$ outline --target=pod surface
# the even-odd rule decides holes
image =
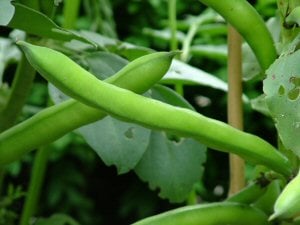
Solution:
[[[223,225],[227,224],[234,225],[265,225],[269,224],[266,215],[262,212],[256,209],[246,205],[237,203],[215,203],[192,206],[183,207],[150,217],[132,224],[133,225]]]

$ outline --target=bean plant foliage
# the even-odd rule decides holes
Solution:
[[[298,100],[300,91],[299,84],[300,78],[298,74],[299,68],[299,64],[297,63],[299,60],[300,54],[299,50],[291,53],[285,54],[275,61],[272,65],[267,71],[267,77],[264,81],[264,85],[265,99],[271,114],[274,119],[280,136],[282,141],[287,148],[291,150],[298,155],[300,154],[300,143],[298,137],[297,139],[300,129],[300,120],[299,109],[300,105]]]
[[[161,191],[161,196],[176,202],[181,202],[186,198],[195,183],[200,179],[203,172],[202,165],[206,159],[205,155],[206,147],[198,142],[183,138],[180,140],[170,140],[167,133],[152,131],[146,128],[130,123],[123,122],[110,117],[106,118],[78,129],[78,133],[82,135],[87,142],[97,153],[107,166],[115,165],[121,175],[133,169],[142,180],[149,182],[153,189],[159,188]],[[104,79],[114,74],[120,69],[128,63],[124,59],[112,54],[99,52],[86,55],[80,58],[80,62],[82,63],[100,79]],[[144,95],[178,106],[193,109],[184,99],[170,89],[162,86],[157,85]],[[63,99],[69,98],[50,84],[50,94],[55,103],[61,103]],[[173,189],[174,185],[182,188]],[[163,168],[158,169],[160,164]],[[178,169],[175,168],[178,164]]]
[[[188,7],[188,1],[132,1],[82,0],[46,1],[0,0],[0,25],[6,34],[0,37],[0,214],[0,224],[41,225],[60,224],[107,223],[105,216],[97,218],[85,215],[85,210],[93,209],[93,204],[78,192],[77,188],[89,188],[82,175],[73,174],[77,165],[70,166],[57,176],[58,183],[52,183],[48,188],[50,192],[47,205],[56,205],[63,210],[51,215],[38,215],[38,207],[42,184],[48,182],[47,163],[54,162],[57,170],[62,170],[61,158],[70,150],[77,153],[77,163],[92,162],[94,157],[108,168],[114,168],[120,177],[134,175],[156,195],[173,204],[198,204],[169,211],[152,217],[142,218],[157,213],[154,209],[155,201],[139,193],[136,186],[124,199],[131,199],[114,214],[129,214],[137,207],[138,215],[129,221],[135,225],[188,224],[269,224],[292,225],[298,223],[300,193],[293,186],[294,181],[299,179],[300,131],[299,97],[300,93],[299,16],[300,0],[260,0],[252,4],[245,0],[202,0],[193,2],[198,15],[181,15]],[[278,146],[274,146],[259,136],[236,129],[223,122],[205,116],[206,109],[220,119],[224,115],[210,105],[224,104],[224,95],[228,91],[226,67],[228,58],[228,22],[244,37],[242,70],[243,78],[250,90],[240,94],[241,102],[247,106],[247,115],[259,112],[264,113],[264,121],[272,122],[278,134]],[[224,195],[228,188],[215,175],[227,172],[227,163],[218,164],[209,149],[236,154],[246,160],[247,187],[229,198]],[[5,177],[20,173],[22,166],[33,164],[27,192],[4,183]],[[126,12],[116,12],[128,19],[128,31],[115,22],[113,7],[118,4],[122,8],[125,3],[128,8]],[[149,80],[136,84],[145,73],[163,70],[162,59],[169,65],[157,81]],[[164,55],[157,63],[158,67],[137,61],[154,55],[157,50],[165,51]],[[85,95],[91,90],[79,91],[83,87],[89,87],[93,91],[100,87],[116,97],[109,100],[104,92],[98,97]],[[48,55],[38,55],[39,52],[49,53],[50,58],[54,56],[66,61],[66,65],[51,65],[43,61]],[[75,210],[61,200],[63,193],[67,193],[73,204],[82,205],[82,210]],[[75,89],[73,81],[52,72],[73,71],[69,76],[78,78]],[[142,7],[148,7],[145,12],[166,18],[153,22],[153,18],[141,15]],[[192,91],[201,89],[209,91],[192,99],[184,98]],[[146,69],[134,80],[128,75],[137,69],[137,65]],[[14,209],[14,203],[25,196],[22,212]],[[63,186],[64,172],[69,175],[66,186],[75,184],[68,192]],[[72,210],[80,213],[77,221],[67,214]],[[212,92],[221,95],[215,102],[209,97]],[[79,115],[92,115],[91,118],[76,120]],[[134,94],[147,86],[147,82],[151,83],[145,92]],[[107,194],[98,192],[94,197],[98,199]],[[83,170],[94,169],[93,165],[86,164]],[[30,154],[24,154],[37,149],[35,158]],[[4,187],[8,189],[7,196],[2,197]],[[223,201],[209,204],[211,198]],[[246,119],[248,130],[253,121]],[[102,179],[101,170],[94,179]],[[53,124],[53,118],[59,118],[58,124]],[[254,220],[243,221],[243,215]],[[256,84],[262,85],[262,90],[257,90]],[[86,80],[79,81],[85,73]],[[78,65],[90,73],[83,72]],[[15,77],[10,75],[11,71],[15,72]],[[277,137],[267,137],[273,141]],[[134,25],[130,25],[134,17]],[[141,207],[142,202],[148,203]]]

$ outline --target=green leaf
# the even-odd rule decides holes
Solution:
[[[159,30],[157,30],[149,28],[144,28],[142,33],[148,36],[156,39],[160,41],[163,41],[168,43],[171,39],[171,33],[169,29]],[[176,35],[177,39],[179,42],[183,42],[185,37],[185,34],[179,31],[177,31]]]
[[[30,34],[36,35],[42,37],[55,39],[65,41],[70,41],[74,39],[77,40],[94,45],[94,43],[87,39],[73,32],[64,29],[55,24],[52,20],[45,15],[33,9],[18,3],[14,3],[15,9],[15,13],[8,25],[9,27],[22,30]]]
[[[218,59],[225,61],[227,60],[227,45],[211,45],[205,44],[207,45],[193,45],[190,50],[192,55],[204,57],[215,60]]]
[[[267,71],[267,77],[264,81],[264,92],[266,95],[266,102],[272,116],[276,124],[275,124],[282,142],[286,148],[291,150],[300,157],[300,97],[299,99],[300,91],[300,52],[299,50],[293,53],[284,55],[274,62]]]
[[[79,133],[83,136],[86,141],[96,152],[104,162],[107,166],[116,165],[119,174],[125,173],[134,168],[137,164],[145,152],[149,142],[150,130],[144,128],[135,124],[128,123],[117,120],[110,117],[106,117],[100,121],[91,124],[78,129]]]
[[[13,16],[15,11],[15,9],[13,5],[11,5],[11,0],[1,0],[0,3],[0,7],[1,11],[0,16],[0,24],[1,26],[5,26],[9,23]]]
[[[267,116],[270,116],[270,113],[268,107],[266,103],[265,95],[263,95],[265,94],[261,95],[255,98],[250,101],[252,109],[253,109]]]
[[[247,81],[252,79],[256,77],[261,74],[261,69],[259,64],[254,53],[250,47],[247,43],[244,43],[242,46],[242,60],[243,58],[242,68],[243,80]]]
[[[165,102],[172,105],[184,108],[188,108],[189,109],[194,110],[193,106],[190,103],[177,93],[171,89],[167,87],[162,85],[156,84],[151,88],[152,92],[151,94],[152,98]]]
[[[180,83],[185,84],[196,84],[200,85],[207,86],[224,91],[227,91],[228,88],[227,83],[218,78],[217,77],[202,70],[189,65],[183,62],[177,60],[173,60],[170,69],[167,73],[163,78],[161,82],[161,83],[168,84]]]
[[[135,169],[135,171],[140,178],[141,179],[148,182],[151,189],[160,188],[160,196],[163,198],[167,198],[172,202],[182,202],[187,198],[195,183],[200,180],[203,172],[203,167],[202,165],[206,159],[205,150],[206,152],[206,147],[197,142],[192,139],[181,138],[179,142],[175,142],[167,139],[164,132],[157,132],[153,131],[151,135],[150,143],[143,157]]]
[[[123,58],[118,56],[118,55],[106,52],[97,51],[97,52],[88,53],[84,54],[83,58],[81,58],[82,62],[82,64],[86,65],[91,73],[95,75],[100,79],[103,80],[109,77],[114,74],[121,69],[129,62]]]

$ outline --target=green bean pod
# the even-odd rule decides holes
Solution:
[[[226,202],[236,202],[245,204],[249,204],[254,202],[266,192],[266,186],[262,186],[262,185],[256,182],[255,182],[244,188],[242,190],[231,196],[226,199]]]
[[[277,199],[274,205],[274,213],[270,216],[270,220],[272,220],[276,218],[284,219],[289,218],[291,218],[297,214],[300,213],[300,171],[299,171],[296,177],[291,180],[285,187],[282,192]]]
[[[184,207],[173,210],[147,218],[132,224],[133,225],[211,225],[222,224],[241,225],[239,224],[248,225],[265,225],[269,224],[266,215],[262,212],[258,210],[247,205],[238,203],[223,202],[219,203],[204,204]]]
[[[48,144],[54,141],[69,132],[79,127],[96,121],[104,118],[107,114],[100,110],[81,103],[72,99],[45,109],[23,122],[0,134],[0,164],[6,164],[18,159],[26,153],[40,146]],[[159,52],[147,55],[135,60],[127,65],[117,73],[105,81],[124,88],[129,89],[138,93],[143,93],[160,80],[162,76],[166,73],[169,68],[173,57],[176,53]],[[67,57],[63,56],[58,59],[62,62],[54,66],[62,69],[67,67],[67,73],[76,76],[84,69],[74,70],[74,65],[77,67],[76,63],[68,59],[65,61]],[[49,58],[50,63],[53,59]],[[84,74],[88,73],[84,70]],[[58,76],[60,76],[60,71]]]
[[[256,56],[259,62],[262,69],[265,70],[272,64],[277,57],[277,55],[274,42],[270,33],[261,17],[250,3],[245,0],[228,0],[224,1],[216,0],[199,0],[203,3],[217,11],[221,15],[240,33],[247,42],[252,49]]]
[[[172,106],[159,101],[143,97],[132,92],[98,80],[96,78],[80,68],[76,68],[77,73],[70,73],[67,68],[64,55],[51,49],[32,45],[24,42],[19,42],[32,65],[48,80],[61,90],[72,97],[81,101],[85,104],[101,109],[120,119],[137,123],[150,128],[169,131],[184,136],[192,137],[204,144],[217,150],[234,153],[251,162],[257,164],[262,164],[274,170],[287,176],[291,174],[291,166],[287,159],[271,145],[259,137],[247,133],[234,128],[225,123],[209,118],[190,110]],[[0,145],[0,157],[3,150]],[[64,70],[60,69],[64,66]]]

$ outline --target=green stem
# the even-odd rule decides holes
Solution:
[[[177,33],[177,29],[176,12],[176,0],[169,0],[168,2],[168,6],[169,22],[169,26],[171,33],[170,49],[173,51],[178,49]]]
[[[193,39],[197,32],[200,25],[207,22],[211,21],[216,17],[216,13],[211,10],[206,10],[206,11],[202,13],[194,23],[192,23],[184,40],[183,43],[181,58],[181,60],[186,62],[188,60],[190,49]]]
[[[35,71],[28,62],[25,56],[23,55],[17,69],[13,83],[12,90],[7,103],[0,115],[0,132],[1,132],[11,127],[15,122],[20,113],[28,95],[30,91],[35,75]]]
[[[106,35],[109,37],[114,38],[116,39],[117,37],[116,27],[115,22],[113,16],[113,12],[112,7],[110,1],[111,0],[100,0],[99,3],[101,6],[101,11],[103,15],[103,17],[107,26],[104,27],[106,27],[105,34]]]
[[[64,6],[63,11],[64,21],[62,25],[64,28],[69,29],[74,29],[76,24],[76,19],[77,21],[80,5],[81,1],[79,0],[65,0],[64,2]]]
[[[175,90],[179,95],[184,96],[184,91],[183,84],[181,83],[176,83],[175,86]]]
[[[48,157],[50,153],[51,149],[50,147],[41,147],[36,153],[36,154],[30,180],[29,187],[26,198],[21,217],[20,221],[20,225],[29,225],[30,218],[34,215],[38,201],[40,196],[41,188],[43,184],[46,169],[47,165]]]
[[[188,60],[190,49],[191,44],[194,37],[198,29],[199,24],[197,23],[193,23],[189,29],[186,38],[185,38],[183,43],[183,47],[182,49],[183,53],[181,55],[181,60],[186,62]]]
[[[7,103],[0,115],[0,133],[5,130],[11,127],[14,123],[19,115],[29,93],[35,76],[35,71],[27,61],[26,57],[23,54],[21,60],[19,63],[15,76],[13,83],[12,90]],[[6,171],[4,166],[0,166],[0,197],[2,192],[3,186],[3,182],[5,177]]]

